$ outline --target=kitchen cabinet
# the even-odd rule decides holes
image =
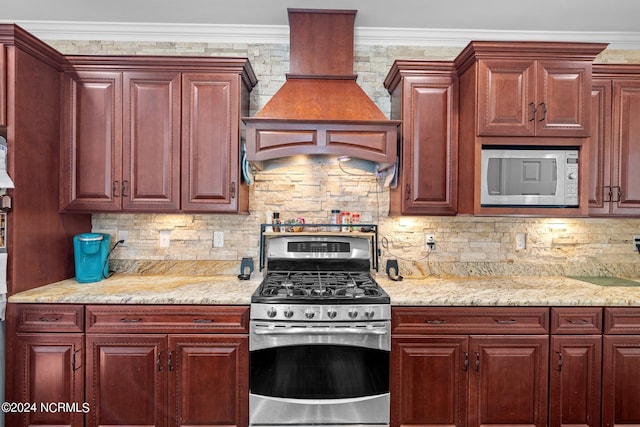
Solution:
[[[83,309],[82,305],[16,305],[10,304],[7,311],[8,317],[7,331],[9,337],[14,337],[7,357],[8,365],[13,368],[7,370],[7,392],[6,401],[29,404],[28,410],[5,411],[7,425],[52,426],[82,426],[85,412],[89,408],[84,407],[84,358]],[[46,410],[41,404],[54,404],[58,402],[67,402],[72,410]]]
[[[19,27],[12,24],[0,24],[0,124],[0,134],[7,139],[7,172],[17,188],[6,190],[11,199],[12,209],[7,214],[5,242],[8,254],[7,267],[7,286],[9,295],[68,278],[73,276],[74,269],[72,237],[76,234],[89,231],[91,227],[90,214],[60,214],[58,196],[60,184],[59,174],[60,150],[60,72],[59,65],[63,58],[61,54]]]
[[[458,198],[458,212],[465,214],[490,215],[563,216],[586,216],[588,209],[588,151],[581,148],[586,147],[591,129],[591,105],[592,63],[597,54],[606,48],[606,44],[549,42],[480,42],[472,41],[454,61],[459,74],[459,158],[466,162],[459,169]],[[575,147],[580,149],[579,208],[520,207],[493,207],[481,206],[480,199],[481,167],[481,151],[483,146],[542,147]]]
[[[180,97],[180,74],[159,72],[133,73],[94,71],[65,72],[63,78],[64,107],[63,114],[63,153],[70,156],[68,160],[72,165],[65,164],[64,172],[70,173],[61,192],[65,210],[97,210],[102,211],[143,210],[174,211],[179,209]]]
[[[640,65],[599,64],[594,66],[594,74],[592,96],[592,106],[593,114],[589,160],[589,215],[594,216],[640,216],[640,188],[636,185],[640,180],[640,172],[636,166],[640,160],[640,129],[637,125],[637,118],[640,114]]]
[[[547,421],[548,339],[548,308],[521,309],[503,308],[445,308],[393,307],[392,312],[391,390],[391,426],[410,425],[433,425],[478,426],[486,424],[500,425],[545,426]]]
[[[544,60],[526,59],[480,59],[478,63],[477,112],[478,136],[589,136],[590,108],[589,99],[591,76],[591,61]]]
[[[640,376],[640,309],[623,307],[610,308],[606,307],[604,311],[603,363],[602,374],[603,381],[602,396],[602,427],[610,427],[640,423],[640,384],[638,380]]]
[[[248,110],[248,93],[257,81],[247,60],[239,58],[119,57],[67,57],[69,64],[63,75],[63,128],[61,177],[64,183],[60,195],[60,208],[66,211],[131,211],[174,212],[178,211],[243,212],[248,211],[248,187],[240,179],[240,115]]]
[[[22,304],[8,304],[7,335],[12,338],[6,362],[15,369],[8,370],[6,401],[11,402],[47,403],[64,402],[74,410],[60,411],[21,411],[7,414],[8,425],[75,426],[119,425],[142,426],[246,426],[248,422],[248,397],[249,359],[248,340],[249,306],[156,306],[132,305]]]
[[[396,60],[393,65],[385,81],[385,86],[391,95],[391,119],[402,120],[399,156],[398,187],[390,191],[390,210],[392,214],[421,215],[455,215],[457,211],[457,178],[458,158],[457,123],[458,93],[457,78],[453,63],[449,62],[439,62]]]
[[[602,307],[553,307],[551,311],[551,338],[549,400],[549,427],[574,426],[582,426],[599,427],[601,420],[601,404],[602,322]]]
[[[248,307],[164,307],[161,314],[154,306],[88,306],[86,342],[87,354],[87,399],[92,409],[88,416],[87,426],[116,425],[172,426],[205,425],[244,426],[248,421]]]

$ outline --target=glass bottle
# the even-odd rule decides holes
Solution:
[[[279,217],[279,213],[278,212],[274,212],[273,215],[273,219],[272,224],[273,222],[273,228],[274,232],[280,232],[281,230],[280,224],[281,224]]]

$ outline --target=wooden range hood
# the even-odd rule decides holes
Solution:
[[[360,87],[356,82],[357,75],[353,74],[354,50],[354,26],[356,10],[334,10],[288,9],[290,32],[290,72],[285,83],[266,105],[253,117],[245,117],[247,158],[260,169],[262,161],[297,155],[326,155],[347,156],[388,165],[396,162],[399,121],[390,121]]]

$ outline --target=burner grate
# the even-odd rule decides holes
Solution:
[[[338,271],[337,272],[327,271],[310,272],[304,271],[270,271],[266,276],[261,286],[260,295],[266,297],[307,298],[349,299],[361,297],[377,297],[383,295],[382,290],[368,272],[360,272]]]

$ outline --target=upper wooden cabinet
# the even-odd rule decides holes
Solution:
[[[550,61],[499,59],[499,60],[478,60],[478,135],[483,136],[588,136],[590,119],[588,98],[591,69],[591,62],[574,63],[565,61]]]
[[[594,216],[640,216],[640,188],[637,184],[640,180],[640,171],[637,166],[640,161],[640,130],[637,119],[640,115],[640,64],[601,64],[594,66],[594,73],[592,95],[592,108],[593,112],[591,138],[589,148],[589,215]]]
[[[449,62],[404,61],[395,61],[385,81],[385,86],[391,94],[391,118],[402,120],[400,145],[398,186],[390,192],[392,214],[456,215],[457,209],[457,174],[458,156],[457,123],[458,91],[457,78],[453,63]]]
[[[583,137],[589,135],[591,106],[589,96],[591,89],[591,73],[593,58],[605,48],[606,44],[563,43],[503,42],[471,42],[458,57],[455,62],[461,74],[471,73],[475,81],[471,93],[475,94],[476,112],[475,128],[478,136],[528,136]]]
[[[60,207],[66,211],[134,211],[173,212],[177,211],[244,212],[248,211],[248,190],[240,176],[240,114],[248,112],[248,93],[257,82],[247,59],[236,58],[124,57],[68,57],[69,64],[63,75],[63,92],[62,147]]]
[[[460,95],[459,116],[459,156],[458,213],[485,215],[566,216],[586,216],[588,211],[587,185],[588,181],[588,150],[580,151],[579,208],[520,207],[483,207],[480,202],[481,164],[481,151],[483,146],[492,146],[581,147],[586,146],[591,129],[591,106],[592,62],[599,53],[606,48],[606,44],[550,42],[474,42],[469,44],[454,61],[458,70]]]

